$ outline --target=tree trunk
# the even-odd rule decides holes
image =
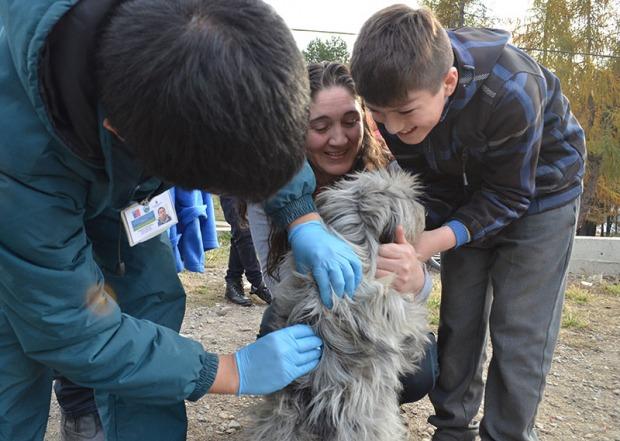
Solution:
[[[458,27],[463,27],[465,22],[465,6],[466,0],[460,0],[460,6]]]
[[[595,203],[598,178],[600,174],[601,162],[601,156],[590,154],[587,161],[587,168],[586,177],[584,181],[584,191],[582,195],[577,227],[579,232],[584,227],[589,217],[592,208]],[[587,235],[596,235],[594,234],[584,234]],[[590,227],[587,231],[591,231]]]

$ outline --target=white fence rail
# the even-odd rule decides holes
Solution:
[[[605,237],[595,237],[577,236],[574,245],[569,267],[571,273],[583,275],[599,275],[620,276],[620,237],[609,238]]]

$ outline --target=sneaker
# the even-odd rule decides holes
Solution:
[[[247,307],[252,306],[252,301],[245,296],[242,286],[240,282],[228,282],[226,285],[225,298],[229,301],[238,305],[245,306]]]
[[[99,416],[96,412],[95,412],[75,417],[66,415],[61,413],[60,432],[60,441],[105,441],[104,434]]]
[[[271,304],[272,300],[272,295],[268,287],[264,284],[262,284],[262,285],[258,287],[252,286],[250,290],[250,294],[253,294],[257,296],[267,304]]]

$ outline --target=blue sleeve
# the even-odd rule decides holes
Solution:
[[[302,216],[316,211],[312,195],[316,187],[316,181],[314,173],[308,162],[306,160],[302,168],[285,187],[281,188],[274,196],[265,202],[264,207],[267,214],[277,227],[284,228],[296,219]]]
[[[468,243],[471,239],[469,232],[464,224],[457,220],[452,220],[444,224],[452,230],[455,235],[456,239],[456,243],[455,248],[457,248],[462,245]]]

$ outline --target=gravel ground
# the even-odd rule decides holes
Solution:
[[[583,280],[571,278],[563,324],[544,398],[540,408],[536,426],[541,440],[550,441],[583,440],[620,441],[620,355],[619,336],[620,286],[617,280],[605,280],[598,278]],[[185,273],[180,276],[188,292],[188,307],[182,333],[201,342],[205,347],[214,352],[230,352],[254,340],[265,305],[258,298],[253,298],[255,305],[249,309],[229,304],[223,301],[223,259],[221,255],[215,262],[211,262],[205,274]],[[220,396],[214,395],[205,397],[197,403],[188,403],[189,431],[187,440],[214,441],[244,441],[244,428],[248,426],[252,407],[260,404],[260,398]],[[425,399],[417,403],[402,406],[403,415],[409,428],[409,440],[430,440],[433,428],[425,421],[432,412],[430,402]],[[57,441],[59,416],[57,406],[53,399],[46,441]],[[430,302],[431,308],[436,308],[436,300]]]

